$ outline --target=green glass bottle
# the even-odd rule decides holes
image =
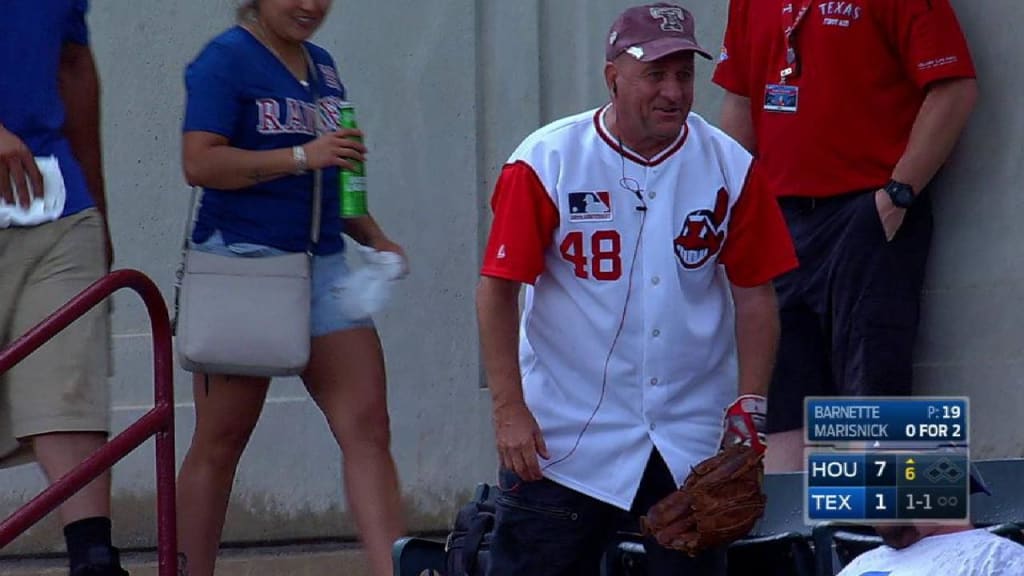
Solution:
[[[368,209],[366,191],[365,166],[363,162],[352,161],[356,166],[356,170],[340,169],[339,185],[341,212],[342,218],[353,218],[368,215]],[[351,103],[346,102],[341,105],[339,119],[339,129],[358,129],[354,108]]]

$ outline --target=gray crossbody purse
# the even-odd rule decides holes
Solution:
[[[311,340],[310,325],[312,249],[319,239],[321,214],[322,171],[315,170],[309,251],[278,256],[256,257],[224,256],[189,248],[189,223],[193,222],[197,194],[194,188],[182,251],[182,265],[178,272],[179,288],[176,294],[176,346],[179,363],[185,371],[215,374],[266,377],[299,375],[309,361]],[[314,87],[313,96],[319,110],[319,95]],[[316,86],[315,68],[311,66],[311,79]],[[319,136],[320,115],[318,111],[316,132]]]
[[[190,372],[265,377],[298,375],[305,369],[310,352],[311,254],[307,252],[265,257],[223,256],[186,247],[183,254],[176,332],[177,357],[183,369]],[[318,240],[321,173],[315,174],[314,211],[311,243]]]

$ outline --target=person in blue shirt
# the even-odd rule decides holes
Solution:
[[[194,249],[242,257],[305,251],[309,246],[314,170],[323,170],[322,223],[320,241],[313,246],[312,348],[309,364],[301,379],[323,413],[344,456],[343,471],[346,491],[374,576],[392,575],[391,545],[404,531],[396,467],[391,455],[383,357],[378,336],[370,320],[345,317],[336,289],[347,274],[341,233],[364,245],[404,256],[401,248],[384,234],[370,215],[342,220],[337,189],[340,168],[365,159],[360,131],[335,129],[346,92],[330,54],[307,41],[319,27],[331,7],[331,0],[257,0],[244,3],[238,24],[211,40],[189,66],[185,74],[187,97],[183,142],[184,171],[189,184],[204,188],[191,239]],[[197,419],[191,446],[178,475],[178,544],[191,576],[212,576],[236,466],[262,409],[270,380],[230,375],[197,374],[193,383]]]
[[[0,349],[8,345],[109,271],[113,253],[105,222],[106,207],[99,132],[99,82],[86,25],[87,0],[5,1],[0,26],[0,337]],[[0,377],[0,465],[19,463],[23,456],[34,457],[50,482],[59,479],[105,443],[109,432],[109,372],[110,340],[109,307],[101,304]],[[60,506],[58,513],[64,532],[72,576],[123,576],[118,551],[111,544],[110,499],[111,475],[107,471]]]

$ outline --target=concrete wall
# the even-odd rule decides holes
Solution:
[[[371,203],[378,219],[409,251],[414,271],[396,294],[395,305],[378,319],[388,363],[394,447],[413,530],[443,528],[477,481],[492,480],[495,465],[487,392],[482,390],[472,301],[480,249],[488,224],[487,199],[498,169],[513,147],[540,123],[603,103],[602,46],[609,23],[629,2],[618,0],[432,0],[379,2],[340,0],[316,40],[334,53],[369,138]],[[1010,25],[1024,10],[1015,0],[954,1],[977,59],[983,94],[981,104],[936,193],[937,230],[931,262],[918,374],[922,393],[972,395],[975,457],[1022,456],[1024,440],[1014,423],[1024,396],[1020,375],[1023,266],[1014,259],[1023,233],[1013,225],[1024,208],[1019,192],[1024,114],[1015,104],[1021,89],[1016,75],[1004,73],[1024,66],[1024,49]],[[134,0],[128,2],[95,2],[90,19],[104,90],[105,160],[118,267],[137,268],[152,276],[169,295],[189,198],[179,167],[183,67],[210,37],[232,23],[231,2]],[[337,450],[321,417],[296,381],[276,382],[237,478],[225,539],[232,542],[352,536],[353,528],[342,497]],[[148,324],[142,307],[131,294],[116,297],[115,330],[114,426],[120,430],[145,411],[152,399]],[[123,545],[150,545],[154,539],[152,445],[148,445],[115,468],[116,537]],[[5,515],[43,487],[41,475],[32,465],[0,472],[0,515]],[[716,52],[724,27],[726,2],[689,2],[697,18],[699,40]],[[186,450],[193,425],[190,382],[181,372],[177,376],[178,455]],[[699,60],[696,111],[715,120],[722,92],[710,84],[711,64]],[[30,532],[4,553],[58,550],[62,547],[52,521]]]

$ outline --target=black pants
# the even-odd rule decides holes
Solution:
[[[779,202],[793,238],[801,266],[776,280],[782,333],[775,371],[769,395],[768,432],[780,432],[802,428],[804,396],[826,396],[907,395],[911,393],[913,349],[919,321],[920,297],[932,232],[932,212],[927,192],[920,195],[893,239],[887,242],[875,203],[874,190],[821,200],[782,198]]]
[[[631,510],[627,512],[546,479],[535,482],[524,482],[513,472],[504,469],[498,474],[501,493],[497,501],[497,519],[490,552],[489,576],[597,576],[600,572],[600,561],[612,535],[618,530],[636,524],[637,519],[659,500],[676,489],[674,479],[659,454],[655,450],[649,461]],[[646,538],[644,543],[649,574],[653,576],[725,576],[725,550],[714,550],[692,559],[684,553],[664,548]]]

